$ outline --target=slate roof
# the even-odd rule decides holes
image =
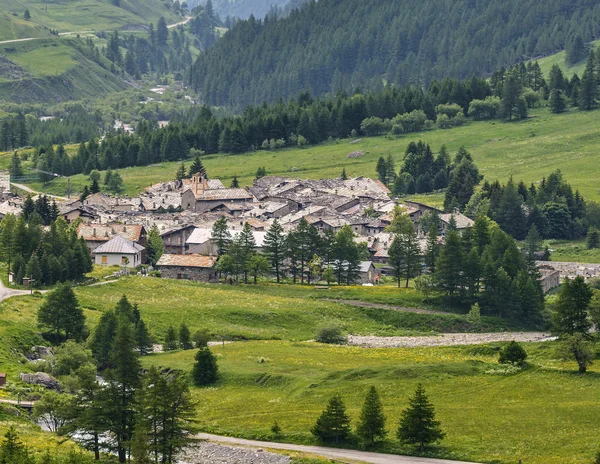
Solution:
[[[145,249],[144,247],[132,241],[126,239],[119,235],[116,235],[115,237],[100,246],[93,251],[93,254],[135,254]]]
[[[139,242],[143,231],[143,226],[139,225],[107,224],[96,224],[92,223],[88,224],[82,223],[78,226],[77,232],[79,237],[83,237],[87,241],[105,241],[116,235],[121,236],[128,240],[135,242]]]
[[[190,267],[205,268],[213,268],[217,260],[217,257],[195,254],[178,255],[176,254],[163,254],[156,264],[157,267],[164,266]]]

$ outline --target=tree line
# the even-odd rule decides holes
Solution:
[[[29,197],[25,205],[27,209],[19,218],[9,213],[0,223],[0,255],[3,261],[7,263],[8,272],[14,274],[14,283],[21,284],[25,277],[30,278],[32,287],[38,287],[44,285],[51,285],[57,282],[76,281],[82,279],[84,275],[92,270],[92,260],[85,241],[77,236],[76,227],[70,226],[61,218],[52,221],[48,228],[44,228],[41,217],[36,209],[38,202],[44,205],[44,201],[36,200],[35,204]]]
[[[267,232],[263,244],[264,253],[257,253],[255,240],[250,225],[245,223],[243,229],[232,238],[227,226],[227,220],[223,217],[215,222],[212,231],[212,239],[217,247],[219,256],[217,270],[237,283],[241,278],[246,284],[251,276],[256,284],[258,277],[272,274],[278,283],[287,275],[293,282],[308,283],[317,282],[323,279],[329,283],[334,281],[341,285],[351,285],[360,278],[360,262],[370,257],[365,246],[354,243],[354,233],[349,225],[345,225],[336,234],[331,228],[320,234],[317,228],[302,218],[295,229],[286,234],[279,221],[275,220]]]

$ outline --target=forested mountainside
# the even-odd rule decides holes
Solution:
[[[531,58],[552,53],[579,39],[587,42],[600,35],[600,3],[594,0],[371,0],[321,0],[311,1],[285,18],[250,19],[239,22],[208,52],[199,56],[188,79],[194,88],[202,93],[207,103],[237,107],[285,98],[306,89],[314,95],[357,87],[378,88],[386,82],[427,85],[432,79],[443,77],[463,78],[472,74],[484,75],[498,68]]]
[[[263,18],[274,8],[280,11],[286,11],[286,7],[292,8],[300,5],[307,0],[213,0],[212,4],[215,11],[224,21],[227,17],[246,19],[252,15],[256,18]],[[187,2],[190,7],[206,4],[206,0],[192,0]]]

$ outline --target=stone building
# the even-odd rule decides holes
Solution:
[[[172,279],[183,279],[204,282],[216,282],[218,279],[218,274],[214,269],[217,259],[216,257],[197,254],[180,255],[170,254],[163,254],[156,264],[157,269],[161,272],[161,277]]]
[[[142,254],[144,247],[119,235],[115,235],[112,239],[96,248],[92,253],[96,265],[120,266],[132,268],[136,268],[142,264]]]
[[[208,180],[198,174],[192,176],[192,181],[189,185],[183,192],[181,198],[181,208],[185,210],[191,210],[197,212],[203,212],[208,211],[221,204],[228,203],[230,204],[252,202],[254,197],[244,189],[240,188],[212,188]]]

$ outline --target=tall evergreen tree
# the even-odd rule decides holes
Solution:
[[[270,262],[271,268],[275,275],[277,283],[279,284],[285,258],[285,246],[286,238],[281,225],[276,218],[264,237],[264,250]]]
[[[38,322],[43,326],[51,330],[57,342],[63,338],[66,339],[73,338],[77,340],[82,339],[85,329],[85,317],[77,299],[72,289],[70,284],[60,284],[56,289],[49,293],[44,302],[38,311]]]
[[[324,442],[329,442],[340,443],[345,441],[349,436],[351,431],[350,424],[350,419],[346,412],[344,402],[339,394],[335,394],[329,401],[327,407],[322,413],[311,430],[311,433],[320,440]]]
[[[556,305],[556,310],[554,324],[554,328],[555,332],[561,335],[587,334],[591,327],[591,323],[588,317],[588,308],[593,294],[590,285],[586,283],[582,276],[578,276],[573,279],[566,278],[560,291]]]
[[[360,415],[356,430],[359,437],[368,445],[374,445],[377,439],[382,439],[386,436],[387,432],[385,428],[385,423],[386,419],[384,414],[381,400],[377,391],[374,386],[371,386],[365,399]]]
[[[424,451],[426,445],[441,440],[445,437],[445,433],[442,431],[440,422],[435,419],[435,413],[433,405],[430,402],[422,385],[418,384],[414,397],[410,399],[410,406],[402,412],[400,423],[397,433],[398,438],[402,443],[414,444],[419,446],[420,451]]]

